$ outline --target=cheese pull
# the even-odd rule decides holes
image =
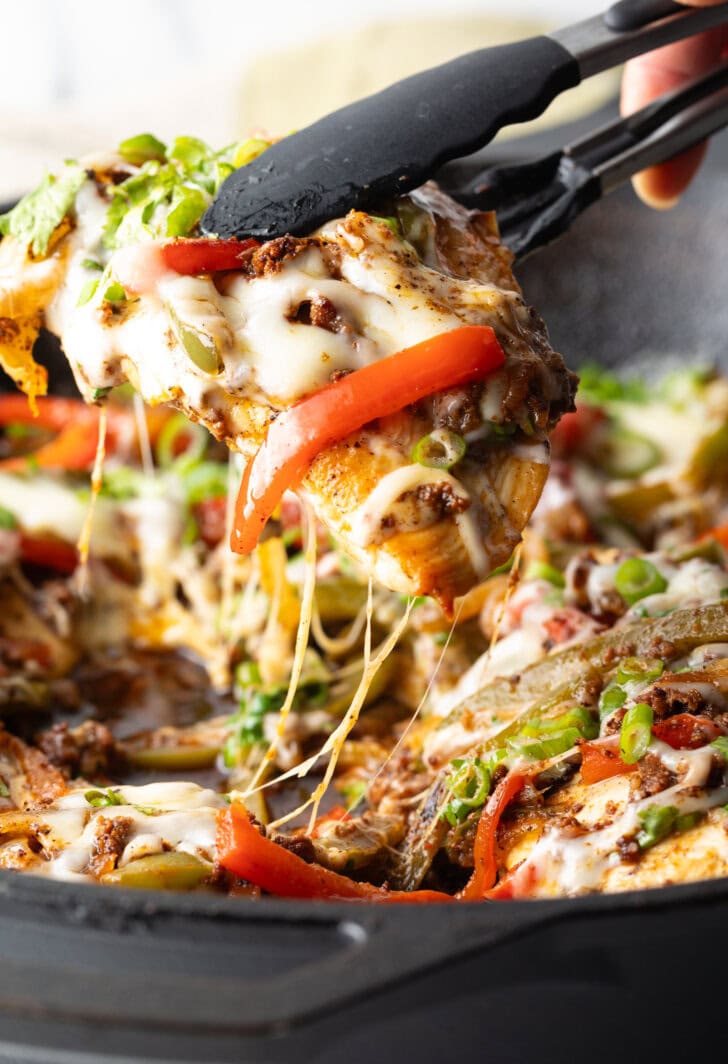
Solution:
[[[455,599],[509,558],[540,495],[548,469],[548,432],[573,402],[575,379],[549,345],[543,322],[524,302],[491,216],[464,210],[431,185],[396,203],[387,219],[354,210],[308,237],[281,237],[266,243],[151,239],[143,227],[127,240],[122,224],[109,247],[109,209],[136,170],[127,160],[116,175],[108,156],[97,166],[87,163],[87,177],[43,257],[34,257],[12,235],[2,242],[0,362],[31,397],[44,389],[43,371],[31,359],[33,332],[42,324],[59,337],[82,394],[93,402],[109,388],[129,380],[148,404],[171,403],[237,452],[252,457],[279,413],[348,374],[449,331],[471,325],[492,327],[505,356],[501,367],[483,379],[441,391],[369,424],[317,453],[298,488],[345,549],[385,586],[408,595],[432,595],[450,613]]]

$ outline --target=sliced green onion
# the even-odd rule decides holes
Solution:
[[[0,798],[10,798],[10,791],[6,783],[0,778]]]
[[[412,461],[429,468],[442,469],[449,469],[460,461],[466,453],[467,443],[463,437],[444,428],[440,428],[421,438],[414,447],[411,455]]]
[[[720,736],[710,743],[710,747],[716,751],[727,763],[728,761],[728,736]]]
[[[14,514],[4,507],[0,506],[0,529],[13,530],[18,527],[18,522]]]
[[[688,830],[692,828],[703,819],[704,813],[700,811],[694,811],[694,812],[683,814],[677,817],[675,824],[675,829],[680,832]]]
[[[665,670],[665,663],[659,658],[647,658],[629,657],[622,660],[617,671],[615,679],[618,685],[623,685],[631,683],[647,683],[660,677]]]
[[[516,753],[534,760],[544,760],[554,757],[571,749],[582,736],[581,731],[576,727],[568,727],[561,732],[549,737],[543,737],[533,742],[520,742],[516,739],[509,742],[509,745]]]
[[[119,792],[109,788],[105,790],[97,790],[93,789],[85,792],[84,797],[87,803],[94,807],[103,807],[118,806],[126,804],[124,799]]]
[[[101,388],[94,388],[91,394],[91,399],[95,402],[100,401],[106,399],[111,391],[111,387],[105,387]]]
[[[663,592],[668,586],[667,581],[652,563],[643,558],[630,558],[622,563],[615,574],[615,588],[629,606],[646,597]]]
[[[150,160],[157,160],[163,163],[166,159],[166,145],[150,133],[143,133],[120,142],[118,150],[123,158],[130,163],[138,166]]]
[[[81,265],[84,269],[101,272],[103,271],[103,266],[96,260],[88,258],[82,260]]]
[[[622,707],[627,698],[627,692],[620,687],[614,684],[610,684],[603,690],[599,700],[599,708],[600,718],[603,719]]]
[[[598,462],[607,476],[620,479],[633,479],[643,474],[660,462],[662,455],[657,445],[646,437],[621,427],[613,427],[599,449]]]
[[[638,818],[642,826],[637,835],[636,840],[641,849],[646,850],[667,836],[675,827],[679,812],[675,806],[663,806],[651,805],[638,813]]]
[[[547,581],[558,588],[565,588],[565,577],[560,571],[550,564],[540,561],[534,561],[529,566],[524,575],[524,579],[529,580],[542,580]]]
[[[623,719],[620,734],[620,757],[627,764],[635,764],[644,756],[651,742],[652,732],[653,712],[651,707],[645,703],[637,703],[627,710]]]
[[[489,768],[479,757],[471,759],[456,759],[451,763],[455,771],[448,780],[451,798],[441,813],[441,819],[445,819],[453,827],[465,820],[469,813],[484,805],[490,791],[491,781],[491,773]]]
[[[552,733],[562,732],[565,728],[576,728],[582,737],[590,739],[595,738],[598,730],[598,724],[594,713],[585,706],[574,706],[565,713],[549,718],[540,718],[530,722],[522,728],[517,737],[536,737],[547,736]]]
[[[157,461],[162,468],[177,468],[182,472],[198,462],[204,453],[208,442],[208,434],[204,428],[189,421],[183,414],[175,414],[166,422],[161,431],[155,448]],[[184,441],[185,445],[182,450],[178,450],[178,444]]]

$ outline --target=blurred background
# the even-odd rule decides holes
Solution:
[[[0,0],[4,48],[0,74],[0,202],[7,202],[36,184],[43,173],[60,159],[115,145],[123,138],[147,130],[166,140],[180,133],[197,135],[217,147],[257,130],[283,134],[356,97],[372,92],[403,76],[472,49],[536,33],[591,15],[608,5],[590,0],[552,0],[548,5],[532,0],[314,0],[208,0],[203,4],[189,0],[105,0]],[[614,73],[593,80],[557,100],[542,121],[551,123],[578,116],[606,101],[617,87]]]

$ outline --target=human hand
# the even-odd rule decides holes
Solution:
[[[622,114],[630,114],[664,93],[671,91],[704,72],[717,63],[728,40],[728,28],[720,27],[643,55],[627,63],[622,80],[621,107]],[[635,176],[633,182],[635,190],[642,200],[650,206],[663,209],[674,206],[698,169],[706,152],[707,144],[702,142],[663,164],[650,168]],[[710,6],[723,0],[684,0],[692,6]]]

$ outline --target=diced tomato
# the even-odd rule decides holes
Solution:
[[[201,538],[208,547],[214,547],[223,540],[225,533],[227,505],[227,499],[224,495],[203,500],[193,506],[193,514],[198,524]]]
[[[583,447],[596,428],[606,420],[606,414],[601,408],[580,402],[576,410],[563,415],[550,437],[554,456],[561,457],[572,455]]]
[[[619,736],[615,736],[606,740],[602,739],[581,743],[580,748],[582,757],[581,770],[581,776],[584,783],[590,785],[611,777],[632,772],[638,769],[637,764],[626,764],[621,758],[619,748]]]
[[[711,718],[683,713],[674,716],[654,724],[652,730],[655,737],[666,743],[674,749],[696,749],[711,742],[724,732]]]
[[[590,618],[578,609],[567,607],[555,608],[552,615],[541,622],[541,625],[554,644],[560,644],[572,639],[584,630],[585,626],[593,627],[593,623]]]
[[[21,532],[20,539],[20,555],[23,562],[51,569],[64,574],[72,574],[78,565],[79,557],[76,547],[60,539],[50,536],[32,535]]]

